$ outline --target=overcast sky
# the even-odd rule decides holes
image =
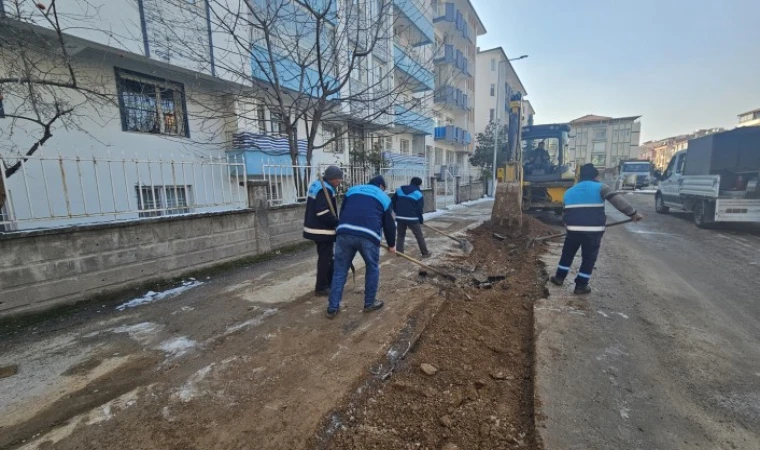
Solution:
[[[535,1],[471,0],[489,32],[477,40],[481,49],[503,46],[510,58],[528,53],[529,59],[512,62],[537,112],[536,123],[565,122],[587,114],[610,116],[642,115],[642,142],[717,126],[732,127],[737,123],[737,114],[760,107],[760,0],[725,0],[721,2],[693,0],[638,0],[623,2],[607,0],[539,0]]]

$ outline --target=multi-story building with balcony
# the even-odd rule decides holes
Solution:
[[[435,40],[432,11],[417,0],[396,0],[337,2],[309,0],[310,7],[318,11],[330,4],[319,40],[301,2],[278,0],[278,9],[266,0],[255,0],[249,4],[260,11],[285,11],[296,23],[282,22],[283,35],[273,35],[277,44],[267,49],[254,27],[248,4],[229,0],[190,2],[182,0],[135,0],[127,3],[102,0],[75,0],[56,4],[62,35],[81,89],[101,92],[109,100],[100,104],[76,103],[77,127],[54,123],[51,138],[33,156],[50,160],[31,159],[3,186],[11,196],[0,218],[0,227],[10,215],[19,228],[35,226],[34,218],[50,211],[48,223],[56,225],[231,208],[233,195],[239,199],[240,183],[216,164],[233,156],[244,161],[246,177],[265,177],[266,166],[292,166],[288,139],[284,134],[283,108],[272,102],[273,71],[278,72],[280,88],[292,93],[293,102],[305,102],[320,94],[318,81],[350,77],[350,81],[327,100],[358,99],[354,102],[341,102],[341,109],[318,127],[312,164],[349,163],[351,150],[374,145],[408,155],[425,155],[425,135],[433,136],[434,129],[427,99],[433,90],[432,45]],[[36,2],[24,0],[0,0],[0,38],[55,40],[55,32]],[[25,101],[6,88],[0,98],[0,156],[7,162],[31,148],[40,136],[31,129],[11,134],[11,126],[25,126],[10,117]],[[317,41],[337,51],[364,46],[373,50],[364,56],[346,59],[344,51],[329,67],[320,68],[313,56]],[[91,168],[83,171],[81,185],[64,187],[61,182],[77,180],[78,161],[66,173],[51,171],[58,156],[90,162]],[[305,164],[308,113],[297,119],[298,164]],[[92,160],[113,154],[113,166],[123,169],[113,184]],[[164,162],[183,160],[186,172],[194,164],[216,172],[180,178],[176,167]],[[7,46],[0,61],[0,79],[19,75],[13,71],[14,55]],[[281,169],[282,185],[272,185],[272,195],[283,197],[294,171],[289,167]],[[93,214],[93,206],[109,200],[114,214]],[[62,190],[76,192],[79,197],[65,200],[51,197]],[[50,185],[26,184],[30,179],[47,179]],[[67,212],[55,209],[65,203]],[[145,161],[130,165],[123,161]]]
[[[477,51],[476,103],[478,107],[475,111],[475,130],[476,134],[484,131],[490,122],[494,122],[497,117],[502,125],[508,124],[509,100],[514,93],[518,92],[523,95],[522,122],[526,126],[532,119],[535,112],[526,97],[528,93],[501,46],[489,50]],[[497,97],[500,104],[497,104]]]
[[[572,129],[568,152],[568,161],[575,161],[579,166],[589,162],[600,168],[613,168],[622,160],[639,158],[640,153],[640,139],[641,127],[640,116],[635,116],[616,118],[593,115],[586,115],[570,122]]]
[[[432,0],[433,22],[435,27],[436,53],[434,58],[435,70],[435,89],[433,97],[433,113],[435,125],[434,135],[428,139],[427,147],[428,161],[433,173],[442,176],[463,176],[468,174],[470,156],[474,149],[476,74],[477,37],[484,34],[486,30],[476,11],[469,0]]]

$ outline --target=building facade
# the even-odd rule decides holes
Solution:
[[[673,155],[679,151],[687,149],[689,140],[724,131],[723,127],[707,129],[698,130],[692,133],[667,138],[654,141],[648,141],[641,145],[640,159],[645,159],[650,160],[655,167],[660,170],[665,170]]]
[[[640,116],[616,118],[592,115],[587,115],[570,122],[572,128],[570,134],[571,138],[568,147],[568,161],[575,161],[577,165],[591,163],[600,168],[611,168],[616,166],[619,161],[627,159],[638,159],[641,151],[639,146],[641,127]]]
[[[739,127],[750,126],[760,126],[760,109],[754,109],[756,110],[749,111],[738,115]]]
[[[486,33],[485,28],[473,6],[469,0],[432,0],[431,5],[435,30],[435,54],[434,59],[435,89],[433,97],[433,115],[435,124],[434,135],[426,139],[427,160],[432,173],[440,178],[449,177],[464,176],[469,173],[469,157],[474,150],[475,102],[477,67],[476,62],[477,37]]]
[[[522,119],[523,126],[527,125],[535,113],[529,101],[525,98],[528,94],[502,47],[498,47],[493,49],[478,51],[477,58],[476,100],[478,106],[475,112],[475,127],[476,133],[482,133],[491,122],[496,121],[497,115],[501,124],[508,124],[509,100],[514,93],[519,93],[523,96]],[[498,97],[501,105],[496,105]]]
[[[272,87],[272,70],[295,75],[279,80],[292,96],[292,104],[309,101],[300,93],[305,79],[318,91],[320,78],[329,86],[331,76],[351,78],[331,99],[357,99],[343,103],[340,111],[318,126],[311,164],[350,164],[352,151],[380,150],[409,157],[404,163],[425,168],[426,137],[433,138],[433,46],[437,36],[449,36],[434,30],[433,19],[439,8],[446,23],[451,7],[431,8],[422,0],[383,0],[376,2],[329,2],[310,0],[311,8],[330,7],[322,38],[336,49],[374,45],[371,53],[360,58],[334,57],[334,65],[317,72],[316,61],[308,59],[316,38],[307,20],[288,37],[292,24],[284,23],[273,56],[264,52],[246,5],[236,1],[132,0],[125,2],[75,0],[57,5],[72,66],[77,73],[79,88],[103,94],[103,103],[90,103],[73,93],[72,101],[76,104],[76,126],[52,125],[53,137],[2,184],[10,197],[0,214],[0,225],[9,230],[223,210],[246,207],[240,178],[270,179],[271,197],[299,199],[305,195],[294,174],[283,114],[297,109],[275,104],[267,93]],[[19,127],[11,117],[25,102],[6,89],[0,99],[0,155],[5,163],[17,161],[40,137],[34,130]],[[8,0],[0,0],[0,38],[24,34],[23,39],[48,39],[56,33],[34,2],[19,1],[25,9],[18,13]],[[298,20],[306,16],[302,5],[288,0],[254,0],[251,5],[265,15],[276,6]],[[303,117],[289,117],[295,121],[299,164],[306,164],[306,134],[312,131]],[[13,53],[1,53],[0,78],[16,77]],[[234,33],[222,24],[236,22],[230,16],[243,17]],[[462,26],[456,14],[450,32]]]

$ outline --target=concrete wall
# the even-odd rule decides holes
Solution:
[[[471,184],[461,185],[460,184],[458,194],[456,200],[457,203],[461,203],[470,201],[477,200],[483,197],[484,193],[484,184],[481,182],[475,182]]]
[[[429,189],[422,189],[423,196],[424,200],[424,208],[423,213],[427,213],[436,211],[436,205],[435,192],[432,187]]]
[[[77,302],[98,295],[116,292],[146,283],[180,276],[227,262],[258,255],[301,242],[304,204],[270,209],[265,208],[182,217],[168,217],[142,221],[91,225],[75,228],[47,230],[35,232],[0,234],[0,317]]]

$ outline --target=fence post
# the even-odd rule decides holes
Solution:
[[[433,212],[437,211],[437,182],[436,177],[432,176],[430,178],[430,187],[432,190],[432,194]]]
[[[247,185],[248,207],[254,212],[255,230],[255,234],[258,246],[259,254],[266,253],[271,251],[271,242],[269,228],[268,204],[267,193],[268,182],[263,180],[247,180]]]
[[[461,186],[461,176],[457,175],[455,178],[455,204],[459,204],[462,203]]]

